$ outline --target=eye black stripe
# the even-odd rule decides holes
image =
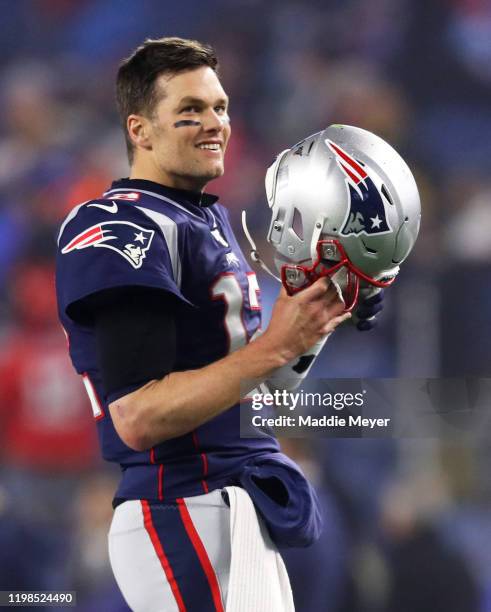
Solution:
[[[201,126],[201,122],[193,120],[181,120],[173,124],[175,128],[181,127],[192,126]]]

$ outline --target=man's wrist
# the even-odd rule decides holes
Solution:
[[[286,348],[279,347],[271,341],[266,330],[266,332],[255,339],[248,345],[251,349],[259,351],[258,361],[262,362],[267,370],[266,375],[275,370],[284,366],[296,356],[292,351]]]

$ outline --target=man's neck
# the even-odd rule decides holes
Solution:
[[[129,177],[131,179],[141,179],[150,181],[172,188],[195,192],[202,192],[206,184],[200,184],[185,177],[175,176],[165,172],[158,168],[144,166],[136,161],[131,165]]]

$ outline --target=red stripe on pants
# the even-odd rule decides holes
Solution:
[[[154,526],[148,501],[144,500],[141,500],[144,518],[144,525],[149,535],[156,553],[159,559],[179,609],[179,612],[186,612],[186,607],[169,562]]]
[[[219,585],[216,575],[203,544],[197,532],[183,498],[178,498],[177,502],[183,523],[190,540],[196,552],[204,572],[207,578],[211,591],[216,612],[224,612]]]

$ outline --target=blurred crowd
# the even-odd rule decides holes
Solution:
[[[0,589],[72,589],[78,592],[78,609],[111,612],[127,610],[112,579],[106,552],[106,535],[118,470],[101,463],[88,399],[68,360],[65,338],[57,320],[54,292],[53,261],[58,226],[72,206],[101,194],[113,179],[129,175],[124,140],[114,106],[114,78],[119,61],[147,37],[178,35],[211,43],[219,53],[222,82],[231,99],[232,138],[227,155],[225,176],[209,186],[229,209],[239,236],[241,210],[246,208],[256,235],[265,235],[268,219],[263,185],[265,170],[279,151],[334,122],[370,129],[390,142],[404,157],[416,176],[424,208],[421,235],[395,286],[389,290],[378,330],[362,335],[347,326],[335,334],[316,365],[313,377],[489,377],[491,354],[491,4],[486,0],[214,0],[174,3],[157,0],[0,0],[0,338]],[[474,427],[471,413],[466,427],[456,428],[452,435],[423,439],[332,439],[307,444],[301,440],[284,440],[284,447],[316,482],[325,508],[326,532],[312,550],[285,552],[299,612],[491,612],[491,447],[486,426]],[[266,318],[279,287],[260,274]]]

